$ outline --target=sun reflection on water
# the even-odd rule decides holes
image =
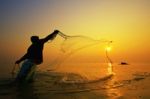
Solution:
[[[108,69],[107,67],[108,73],[109,74],[113,74],[113,70],[112,65],[111,63],[108,63]]]

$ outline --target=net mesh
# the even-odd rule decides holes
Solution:
[[[111,41],[102,39],[100,40],[96,40],[89,37],[80,35],[74,36],[68,36],[61,32],[59,32],[60,37],[56,38],[52,43],[49,43],[50,45],[51,46],[47,45],[47,50],[45,53],[51,52],[52,48],[56,47],[55,48],[52,54],[56,57],[50,58],[45,57],[46,61],[47,59],[47,64],[43,66],[45,68],[41,70],[43,70],[49,72],[55,72],[63,74],[62,81],[87,81],[96,80],[107,76],[112,74],[113,72],[112,66],[112,62],[110,58],[109,57],[107,48],[106,50],[105,48],[111,45],[109,44],[113,42]]]

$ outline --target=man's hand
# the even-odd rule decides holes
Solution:
[[[58,30],[54,30],[54,33],[58,33],[60,31]]]
[[[17,64],[21,63],[20,62],[20,60],[18,60],[14,63]]]

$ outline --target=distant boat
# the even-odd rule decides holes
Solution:
[[[130,65],[126,62],[121,62],[120,65]]]

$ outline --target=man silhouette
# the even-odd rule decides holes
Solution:
[[[31,81],[33,80],[34,72],[35,74],[36,65],[38,65],[42,63],[43,61],[43,52],[44,44],[50,40],[53,40],[59,32],[60,31],[56,30],[54,32],[50,34],[46,37],[42,39],[38,39],[40,38],[37,36],[31,36],[31,41],[32,43],[28,49],[26,54],[14,63],[17,64],[18,64],[23,61],[25,61],[22,64],[21,68],[16,78],[16,81],[22,82],[23,81]]]

